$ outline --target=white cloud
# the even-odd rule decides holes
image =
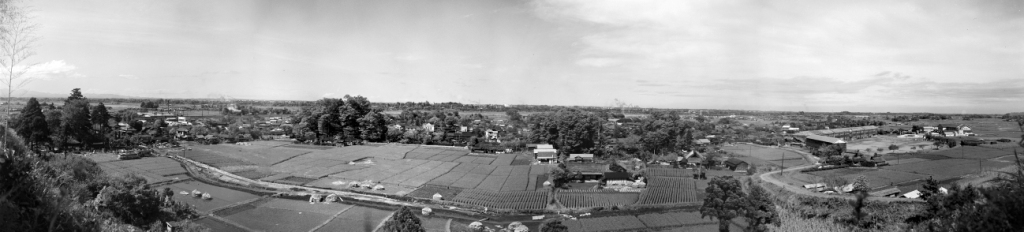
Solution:
[[[25,71],[24,76],[26,78],[32,78],[46,80],[58,78],[78,78],[85,77],[85,75],[74,71],[78,68],[73,65],[68,64],[63,60],[54,60],[48,62],[40,63],[30,67],[28,67],[26,71],[26,66],[21,66],[20,69]]]
[[[901,90],[883,85],[901,83],[912,76],[957,97],[981,100],[995,97],[946,87],[963,84],[964,77],[979,83],[996,83],[1024,76],[1020,63],[1024,57],[1024,30],[1006,30],[1010,28],[1024,28],[1024,16],[991,18],[991,6],[983,6],[972,2],[898,1],[816,1],[808,2],[737,0],[677,1],[554,0],[533,2],[535,14],[548,21],[584,29],[577,42],[583,46],[574,57],[578,66],[613,68],[606,72],[656,83],[679,81],[675,88],[695,90],[704,96],[734,96],[757,92],[758,99],[804,100],[829,99],[837,101],[868,99],[879,93],[906,96],[904,103],[932,102],[930,92]],[[880,70],[900,70],[900,73],[879,74]],[[715,86],[715,91],[699,91],[708,86]],[[638,89],[645,89],[652,84],[638,85]],[[815,83],[831,83],[835,86]]]

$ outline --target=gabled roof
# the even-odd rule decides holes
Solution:
[[[695,151],[691,151],[685,155],[685,158],[688,159],[693,158],[697,158],[704,159],[705,157],[706,156]]]
[[[631,177],[629,173],[623,172],[605,172],[604,174],[604,178],[606,181],[611,180],[631,180]]]
[[[890,195],[897,194],[901,193],[901,190],[896,187],[892,187],[888,188],[875,191],[869,193],[869,195],[874,196],[885,196]]]
[[[537,158],[540,159],[544,158],[551,159],[555,158],[556,154],[555,152],[538,152],[537,154]]]
[[[807,136],[807,139],[810,139],[825,142],[831,143],[833,144],[844,143],[846,142],[841,139],[832,137],[816,135],[811,135]]]
[[[591,159],[591,161],[594,157],[594,155],[592,154],[570,154],[568,158],[568,160],[576,160],[577,158],[584,159]]]

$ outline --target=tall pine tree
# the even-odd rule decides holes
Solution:
[[[20,122],[16,128],[19,135],[25,139],[31,147],[50,142],[50,137],[51,132],[47,124],[45,116],[42,111],[42,108],[36,98],[30,98],[22,110],[20,115],[21,117]]]

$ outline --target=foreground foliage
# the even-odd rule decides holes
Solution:
[[[143,179],[133,176],[124,176],[112,177],[102,172],[93,161],[79,156],[69,155],[37,154],[31,151],[13,131],[0,128],[3,132],[5,150],[0,153],[0,231],[117,231],[154,229],[159,230],[164,227],[162,222],[173,222],[178,225],[179,231],[196,231],[202,228],[187,221],[197,215],[193,209],[186,205],[165,200],[158,191],[149,188]]]
[[[383,226],[381,230],[385,232],[421,232],[425,231],[421,223],[420,219],[411,212],[408,207],[404,206],[396,211],[393,216],[388,219]]]

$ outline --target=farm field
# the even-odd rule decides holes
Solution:
[[[928,154],[947,156],[946,157],[957,159],[991,159],[1006,156],[1013,155],[1013,147],[992,147],[985,145],[981,146],[959,146],[954,148],[933,152]]]
[[[212,210],[240,202],[251,200],[259,198],[259,196],[244,192],[222,187],[210,185],[199,181],[187,181],[164,186],[153,187],[155,188],[162,189],[165,187],[169,188],[175,193],[174,200],[190,204],[194,206],[198,211],[208,213],[212,212]],[[205,200],[194,197],[191,195],[184,195],[179,193],[183,191],[191,193],[194,189],[204,193],[209,193],[213,196],[211,200]]]
[[[632,205],[637,202],[639,195],[638,193],[621,192],[557,192],[556,197],[563,206],[569,208],[579,208],[602,207],[608,208],[614,206]]]
[[[792,151],[776,148],[767,147],[758,145],[742,144],[736,144],[732,146],[723,146],[722,149],[737,156],[742,156],[755,158],[767,161],[780,160],[784,158],[789,159],[802,157],[801,155]]]
[[[946,159],[944,160],[938,160],[897,165],[882,167],[884,169],[932,176],[937,179],[944,179],[956,177],[978,172],[987,169],[997,169],[1012,165],[1009,163],[982,160],[960,159]]]
[[[367,207],[355,206],[343,212],[336,217],[330,219],[330,221],[322,227],[315,231],[357,231],[372,232],[374,228],[393,213],[390,211]]]
[[[783,149],[757,145],[743,144],[734,144],[736,145],[722,147],[722,149],[728,152],[738,159],[745,161],[749,163],[758,165],[789,166],[795,166],[807,164],[808,162],[803,159],[803,156],[795,152]]]
[[[453,201],[471,205],[500,209],[514,209],[518,210],[535,209],[542,209],[546,207],[547,203],[547,192],[528,191],[506,192],[499,192],[471,189],[465,189],[452,199]]]
[[[698,211],[686,212],[650,213],[638,215],[629,215],[602,217],[584,218],[577,220],[565,220],[561,223],[566,226],[570,232],[590,232],[613,231],[717,231],[718,227],[717,220],[706,218],[702,218]],[[734,219],[730,226],[730,231],[744,231],[746,224],[744,220],[738,219]]]
[[[532,191],[536,190],[536,185],[531,185],[531,183],[536,181],[536,176],[548,173],[548,167],[543,165],[528,165],[505,166],[490,165],[467,163],[461,163],[450,171],[428,182],[429,184],[443,186],[451,186],[466,189],[479,189],[493,191]]]
[[[98,163],[99,168],[105,172],[112,175],[127,174],[131,173],[146,179],[148,184],[157,184],[177,180],[188,179],[187,171],[176,161],[166,157],[147,157],[145,158],[130,160],[120,160]]]
[[[448,186],[441,186],[426,184],[408,194],[407,196],[420,198],[427,199],[432,199],[434,194],[440,194],[444,200],[449,200],[453,198],[463,190],[460,188]]]
[[[677,203],[697,202],[703,199],[703,191],[707,184],[707,180],[695,180],[691,178],[675,177],[661,177],[653,176],[648,181],[647,189],[642,190],[635,204],[646,205]]]

